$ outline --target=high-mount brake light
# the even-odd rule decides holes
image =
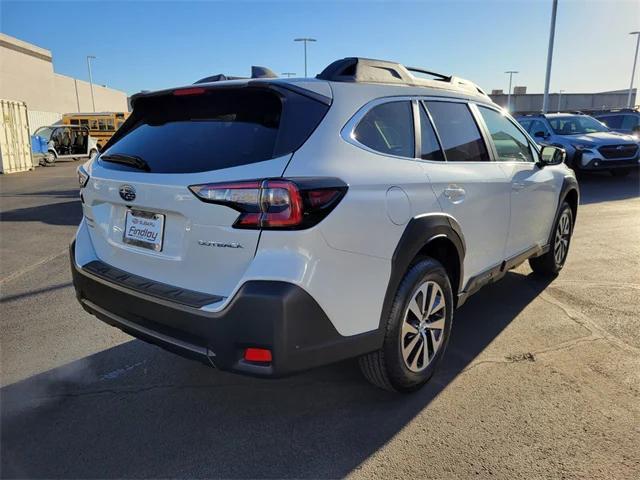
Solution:
[[[346,192],[348,185],[337,179],[323,178],[292,179],[271,179],[195,185],[188,187],[203,202],[225,205],[241,213],[233,224],[233,228],[250,229],[302,229],[311,227],[323,219],[339,202]]]
[[[205,93],[205,89],[200,87],[197,87],[193,88],[187,88],[175,90],[173,91],[173,95],[176,96],[198,95]]]

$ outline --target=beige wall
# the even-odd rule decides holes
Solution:
[[[25,102],[29,110],[63,113],[81,112],[93,112],[90,86],[88,82],[71,78],[54,72],[51,53],[49,51],[0,33],[0,98]],[[99,86],[94,84],[95,111],[127,111],[127,96],[125,92]]]

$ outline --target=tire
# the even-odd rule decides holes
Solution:
[[[567,257],[574,225],[573,212],[567,202],[563,202],[558,216],[553,227],[553,239],[548,252],[541,256],[529,259],[530,266],[535,273],[547,276],[556,276],[564,266]]]
[[[615,177],[625,177],[629,175],[631,171],[630,169],[614,169],[610,170],[611,175]]]
[[[44,163],[47,165],[53,165],[56,161],[57,157],[55,153],[51,151],[49,151],[45,154],[44,159]]]
[[[425,258],[412,265],[399,285],[385,327],[385,336],[382,348],[359,358],[360,369],[367,380],[376,386],[386,390],[407,393],[418,390],[431,378],[446,349],[452,325],[454,303],[451,285],[444,267],[437,261],[431,258]],[[435,302],[429,302],[433,297]],[[420,313],[421,317],[415,314]]]

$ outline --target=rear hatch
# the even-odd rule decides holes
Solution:
[[[229,206],[201,201],[188,187],[196,185],[280,177],[295,150],[304,143],[325,115],[330,103],[327,99],[298,87],[262,82],[222,84],[213,87],[193,87],[140,96],[135,100],[133,113],[91,166],[89,181],[82,192],[90,235],[97,257],[104,262],[128,272],[170,285],[222,296],[231,294],[254,255],[261,230],[233,228],[240,213]]]

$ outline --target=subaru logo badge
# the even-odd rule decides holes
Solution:
[[[621,151],[622,151],[624,147],[622,145],[618,145],[620,146],[617,146],[616,150]]]
[[[134,187],[130,185],[122,185],[119,189],[119,194],[121,198],[125,201],[130,202],[135,200],[136,196],[136,192]]]

